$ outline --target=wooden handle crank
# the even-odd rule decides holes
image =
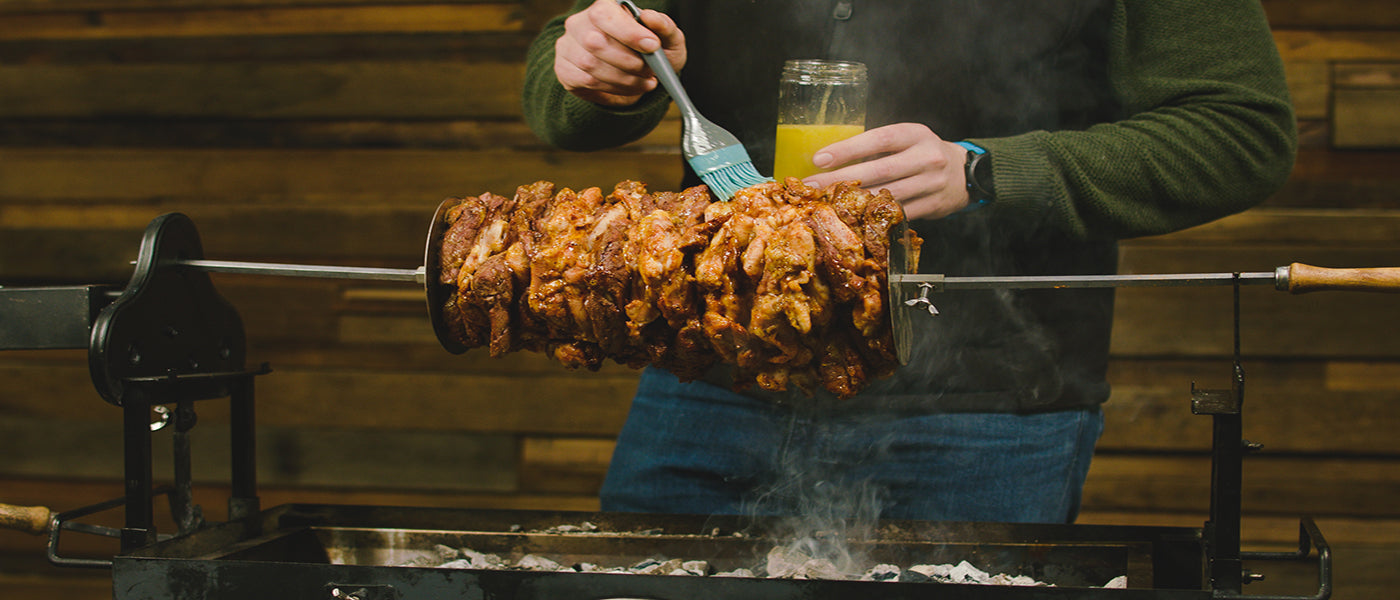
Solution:
[[[38,506],[20,506],[5,504],[0,504],[0,528],[16,530],[36,535],[41,535],[49,532],[52,512],[49,508]]]
[[[1326,268],[1297,263],[1292,263],[1287,269],[1287,291],[1297,294],[1315,291],[1355,291],[1400,292],[1400,267],[1366,268]]]

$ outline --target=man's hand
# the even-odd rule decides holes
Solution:
[[[619,107],[632,105],[645,93],[657,87],[658,82],[637,52],[652,52],[660,49],[678,72],[686,63],[686,48],[683,34],[669,16],[654,10],[642,10],[640,23],[613,0],[597,0],[588,8],[567,18],[564,35],[557,40],[554,68],[556,76],[565,89],[583,99],[606,106]]]
[[[808,177],[806,181],[811,185],[825,186],[838,181],[860,180],[865,188],[872,190],[888,189],[903,206],[908,218],[940,218],[963,209],[969,202],[964,171],[967,150],[955,143],[943,140],[926,126],[918,123],[898,123],[874,129],[827,146],[814,155],[813,162],[816,166],[833,170]]]

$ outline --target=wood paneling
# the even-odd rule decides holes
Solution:
[[[557,0],[551,1],[525,0],[521,2],[491,2],[487,0],[450,0],[426,3],[422,0],[122,0],[118,2],[111,0],[0,0],[0,13],[53,12],[73,12],[170,9],[203,10],[214,8],[245,7],[267,7],[370,6],[399,6],[410,8],[420,5],[441,4],[507,4],[518,5],[537,10],[556,9],[562,4]]]
[[[340,0],[0,0],[0,285],[126,282],[145,224],[174,210],[194,218],[209,258],[408,268],[420,266],[428,217],[444,197],[510,191],[543,177],[579,189],[635,178],[665,189],[680,179],[679,120],[624,148],[585,155],[546,148],[520,120],[522,56],[537,27],[569,0],[484,1]],[[537,354],[448,354],[432,336],[418,285],[218,274],[213,281],[245,319],[251,361],[273,367],[257,384],[262,505],[302,502],[486,508],[593,509],[638,373],[610,363],[595,373],[566,370]],[[1294,296],[1263,286],[1242,291],[1246,437],[1266,448],[1245,462],[1245,544],[1283,550],[1294,543],[1299,515],[1314,514],[1336,549],[1339,599],[1388,598],[1399,583],[1392,568],[1400,535],[1400,337],[1394,334],[1397,296],[1330,292]],[[1390,0],[1265,0],[1299,120],[1301,151],[1289,182],[1258,209],[1182,232],[1124,242],[1120,269],[1136,273],[1266,271],[1295,262],[1334,267],[1400,266],[1400,23],[1400,5]],[[1189,413],[1189,387],[1228,388],[1233,327],[1230,289],[1121,289],[1116,306],[1108,424],[1086,488],[1083,522],[1201,526],[1208,503],[1210,419]],[[0,501],[72,509],[120,495],[118,414],[92,390],[83,351],[0,352]],[[109,580],[103,574],[56,569],[41,562],[43,539],[0,531],[0,584],[7,598],[109,598]],[[196,499],[213,519],[224,517],[227,410],[216,400],[200,408]],[[1249,592],[1310,595],[1308,572],[1285,572]],[[74,536],[72,552],[99,557],[113,553],[110,541]],[[168,441],[158,436],[159,473],[168,471]],[[118,525],[116,510],[95,520]]]
[[[367,5],[273,6],[158,8],[130,10],[125,7],[115,9],[11,14],[0,22],[0,40],[171,37],[259,36],[303,34],[462,32],[477,33],[519,33],[522,28],[521,13],[516,3],[396,5],[381,3]]]
[[[519,65],[504,63],[450,63],[383,61],[347,61],[333,64],[299,63],[126,64],[118,65],[0,65],[0,84],[8,92],[0,98],[0,112],[14,118],[90,118],[104,116],[147,118],[158,115],[173,118],[231,118],[276,119],[322,117],[346,119],[392,116],[406,118],[498,118],[519,116],[518,90],[521,83]],[[282,90],[269,96],[269,90]]]
[[[1276,30],[1273,35],[1284,61],[1383,61],[1400,60],[1400,32],[1393,30]]]
[[[1300,61],[1286,61],[1285,66],[1289,89],[1296,115],[1300,119],[1320,119],[1327,117],[1331,79],[1331,65],[1324,61]]]
[[[144,203],[148,209],[115,224],[131,227],[149,221],[150,202],[177,200],[190,208],[237,214],[243,206],[256,212],[262,204],[282,202],[301,206],[301,211],[352,206],[381,212],[408,209],[408,201],[427,208],[426,222],[439,202],[447,196],[489,192],[512,194],[516,187],[545,177],[567,187],[611,186],[621,179],[678,176],[680,167],[673,156],[626,152],[604,152],[581,159],[579,155],[555,151],[516,152],[507,150],[258,150],[0,149],[0,194],[21,204],[44,202],[45,206],[34,210],[61,211],[64,203]],[[65,219],[60,211],[19,225],[33,228],[39,221],[59,226],[84,220]],[[264,210],[291,211],[293,206],[262,206]],[[84,178],[74,178],[74,165],[83,165]],[[267,221],[271,215],[248,215]],[[219,228],[203,227],[217,233]],[[85,211],[100,207],[84,206]]]
[[[1392,65],[1386,65],[1381,74],[1388,79],[1382,83],[1365,86],[1338,87],[1334,92],[1333,105],[1334,114],[1332,130],[1334,138],[1334,145],[1339,148],[1392,148],[1400,146],[1400,103],[1400,86],[1393,79],[1400,70],[1400,63]]]
[[[1389,0],[1349,0],[1343,3],[1332,0],[1263,0],[1262,4],[1272,26],[1277,29],[1400,29],[1400,6]]]

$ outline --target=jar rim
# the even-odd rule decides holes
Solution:
[[[865,64],[860,62],[839,60],[805,59],[792,59],[785,61],[783,68],[783,75],[785,79],[804,82],[817,83],[859,83],[865,81],[867,69]]]

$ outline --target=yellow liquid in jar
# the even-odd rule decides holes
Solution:
[[[774,166],[774,178],[781,183],[787,177],[804,178],[823,171],[812,164],[812,156],[820,149],[830,144],[864,132],[865,128],[861,125],[793,125],[779,124],[776,130]]]

